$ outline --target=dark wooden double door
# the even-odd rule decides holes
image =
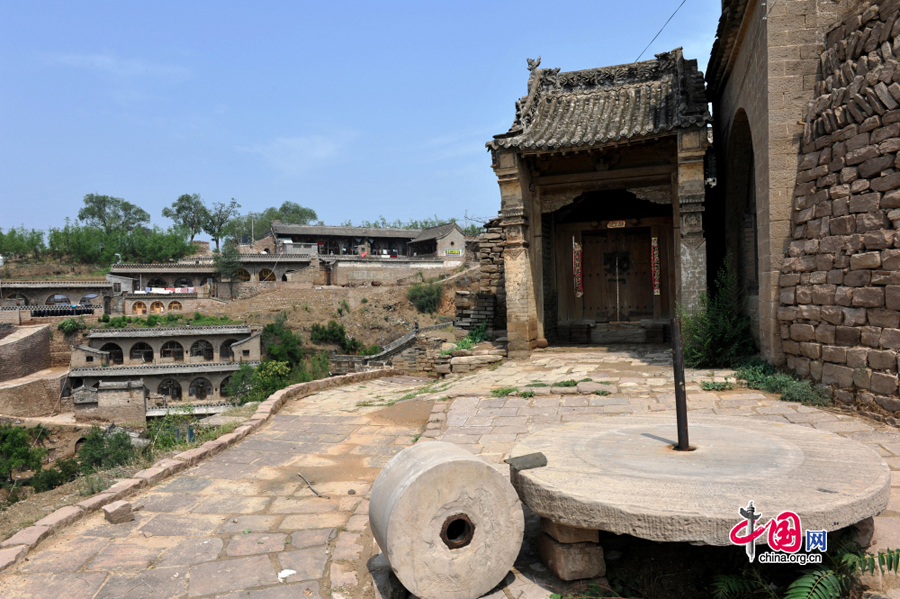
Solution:
[[[652,269],[651,229],[647,227],[637,228],[609,229],[600,231],[586,231],[582,232],[583,256],[583,316],[601,322],[633,321],[654,317],[654,303]]]

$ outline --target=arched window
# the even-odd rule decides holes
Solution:
[[[98,299],[100,294],[95,293],[91,293],[84,295],[81,299],[79,303],[81,305],[98,305],[97,297]]]
[[[160,314],[164,312],[165,308],[163,303],[159,301],[154,301],[150,307],[150,312],[153,314]]]
[[[205,399],[211,395],[212,395],[212,385],[206,378],[197,378],[190,384],[189,393],[190,397],[201,400]]]
[[[176,280],[174,286],[175,288],[184,287],[193,287],[193,281],[189,278],[185,277],[181,277]]]
[[[182,397],[182,387],[175,379],[166,379],[161,382],[158,388],[158,394],[164,396],[173,401],[179,401]]]
[[[147,311],[146,305],[143,302],[137,301],[132,304],[132,310],[133,314],[138,315],[146,315]]]
[[[206,277],[201,280],[200,285],[201,286],[206,285],[208,284],[213,285],[216,283],[216,279],[213,277]]]
[[[72,305],[68,297],[64,295],[60,294],[55,294],[48,297],[45,303],[47,305]]]
[[[272,270],[268,269],[263,269],[259,271],[259,280],[262,282],[273,282],[277,280]]]
[[[147,282],[147,287],[156,288],[165,288],[168,286],[166,281],[160,277],[156,277],[151,279]]]
[[[220,350],[220,361],[231,361],[233,358],[233,353],[231,349],[232,344],[236,343],[239,340],[233,339],[229,339],[221,343]]]
[[[109,353],[109,359],[111,364],[118,365],[122,365],[124,361],[123,356],[124,356],[123,351],[120,346],[114,343],[105,343],[100,349],[100,351]]]
[[[20,293],[15,294],[7,296],[6,299],[10,301],[15,301],[17,305],[22,305],[26,306],[30,304],[30,303],[27,297]]]
[[[139,342],[132,346],[130,353],[130,359],[134,361],[151,362],[153,361],[154,353],[151,346],[144,342]]]
[[[183,347],[178,341],[171,340],[162,345],[160,356],[161,358],[170,359],[177,362],[183,361],[184,357],[184,351]]]
[[[199,340],[194,342],[190,349],[190,354],[191,358],[201,358],[205,361],[212,361],[214,356],[213,346],[207,340]]]
[[[168,310],[171,311],[181,311],[182,309],[182,304],[177,301],[173,301],[169,303]]]
[[[247,270],[243,269],[238,269],[235,274],[234,278],[238,281],[245,282],[249,282],[251,279],[251,275]]]
[[[232,378],[231,376],[227,376],[220,384],[220,397],[230,397],[230,393],[228,389],[229,385],[231,384]]]

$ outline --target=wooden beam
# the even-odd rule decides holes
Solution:
[[[592,182],[611,181],[635,179],[642,179],[655,176],[669,176],[676,171],[677,165],[661,165],[659,166],[618,169],[603,171],[596,171],[558,175],[539,176],[533,179],[534,184],[542,186]]]

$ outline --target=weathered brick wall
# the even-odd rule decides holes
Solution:
[[[792,237],[779,280],[781,288],[778,316],[788,367],[834,388],[836,398],[849,404],[855,400],[893,410],[900,409],[897,374],[900,345],[900,248],[900,165],[900,11],[896,0],[870,6],[828,29],[825,49],[820,56],[821,72],[815,84],[816,98],[808,104],[795,190]]]
[[[480,284],[477,292],[456,292],[456,312],[457,326],[470,331],[486,322],[489,331],[506,329],[506,293],[503,251],[505,240],[503,229],[499,225],[499,221],[492,221],[487,227],[479,242],[478,257],[480,261]]]
[[[32,380],[22,384],[9,386],[0,386],[0,415],[18,417],[38,417],[51,415],[58,409],[63,411],[72,409],[71,400],[62,399],[62,404],[60,404],[60,398],[62,387],[66,378],[66,373],[62,372],[47,378]]]
[[[20,378],[50,367],[51,363],[50,340],[50,328],[45,326],[37,327],[20,327],[13,333],[0,340],[0,382]]]
[[[144,424],[146,420],[146,411],[145,390],[142,380],[122,383],[101,383],[97,396],[97,416],[101,419],[120,424],[127,423],[135,423]]]

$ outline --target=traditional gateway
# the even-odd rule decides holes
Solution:
[[[644,62],[572,72],[538,68],[540,60],[529,62],[528,94],[516,102],[516,115],[511,129],[487,142],[501,191],[500,224],[504,232],[503,263],[505,274],[507,327],[511,358],[560,339],[578,323],[601,328],[608,323],[672,318],[678,306],[693,307],[706,289],[707,267],[703,220],[705,193],[705,165],[710,117],[697,60],[685,60],[680,48]]]

